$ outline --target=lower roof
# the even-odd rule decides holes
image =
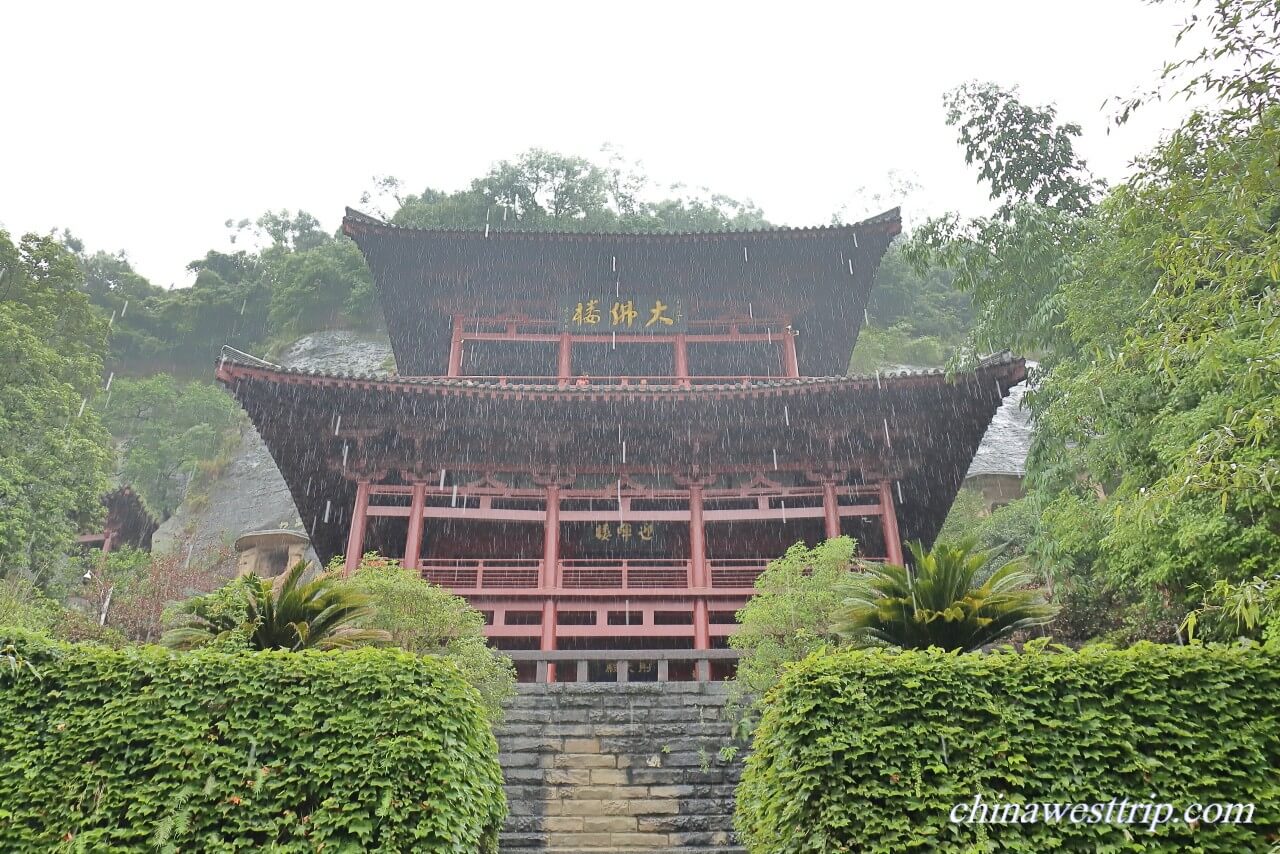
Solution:
[[[847,377],[786,379],[700,386],[511,385],[474,380],[336,375],[284,369],[254,361],[225,357],[216,374],[245,407],[280,469],[322,561],[343,550],[357,478],[434,481],[440,470],[604,479],[733,478],[748,472],[789,472],[798,477],[833,472],[848,484],[888,479],[898,481],[900,530],[905,539],[934,540],[992,417],[1011,387],[1025,378],[1024,362],[1005,353],[951,376],[940,371]]]

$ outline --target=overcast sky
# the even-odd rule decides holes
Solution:
[[[411,188],[459,189],[499,160],[536,146],[590,157],[610,142],[660,182],[681,182],[756,201],[773,221],[793,225],[824,224],[843,205],[853,214],[890,206],[866,200],[898,172],[924,188],[904,202],[909,214],[982,210],[984,197],[943,119],[942,92],[973,78],[1018,86],[1031,103],[1051,102],[1084,127],[1083,152],[1097,174],[1114,181],[1181,116],[1182,107],[1159,106],[1110,136],[1103,99],[1149,86],[1168,57],[1183,7],[1152,7],[1135,0],[910,0],[850,2],[414,3],[349,2],[79,3],[42,1],[5,4],[0,50],[6,123],[0,142],[0,225],[13,233],[67,226],[93,249],[125,249],[139,270],[159,285],[188,284],[185,263],[227,243],[223,222],[281,208],[309,210],[331,229],[377,175],[397,175]]]

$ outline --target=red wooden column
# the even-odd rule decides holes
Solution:
[[[828,480],[822,482],[823,492],[823,499],[825,538],[830,539],[840,536],[841,532],[839,512],[838,497],[834,480]]]
[[[448,376],[453,377],[459,376],[461,372],[462,340],[463,317],[455,314],[452,318],[452,330],[448,360]]]
[[[702,486],[692,484],[689,488],[691,577],[691,586],[703,590],[710,586],[706,565]],[[694,648],[698,650],[710,649],[709,618],[708,602],[705,593],[694,600]],[[698,679],[704,681],[710,678],[708,662],[699,661],[696,666]]]
[[[903,565],[903,557],[902,544],[898,528],[894,500],[890,482],[886,480],[879,483],[882,527],[886,544],[887,556],[890,563],[897,565]]]
[[[688,362],[687,337],[684,333],[677,333],[675,337],[674,348],[674,365],[676,377],[681,381],[681,385],[689,385],[688,381],[689,377]]]
[[[544,595],[541,629],[541,651],[553,651],[556,647],[556,603],[551,592],[557,584],[557,570],[559,546],[559,513],[560,507],[559,486],[549,484],[546,488],[546,511],[544,527],[544,550],[542,570],[539,577],[539,585]],[[548,682],[555,682],[555,663],[548,663]]]
[[[420,558],[424,521],[426,484],[421,482],[416,482],[413,487],[410,511],[408,519],[408,528],[403,565],[406,569],[418,570],[420,563]]]
[[[783,349],[783,356],[784,372],[787,377],[795,378],[799,377],[798,359],[795,339],[796,331],[789,326],[784,330]]]
[[[370,481],[361,479],[357,484],[355,502],[351,518],[345,558],[344,575],[349,575],[357,569],[363,555],[370,491]]]
[[[570,378],[572,370],[571,341],[569,332],[561,332],[559,340],[557,375],[561,385],[567,384]]]

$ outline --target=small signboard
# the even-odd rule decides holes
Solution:
[[[582,333],[619,332],[631,334],[669,334],[686,332],[688,324],[679,298],[657,297],[602,297],[576,296],[567,298],[560,306],[561,330],[569,332]]]

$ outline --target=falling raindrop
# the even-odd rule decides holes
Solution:
[[[114,370],[110,374],[104,389],[106,391],[110,391],[111,387],[114,377]]]
[[[900,480],[895,482],[899,504],[903,503],[903,494]]]
[[[612,334],[612,349],[616,351],[616,330]]]
[[[772,454],[773,452],[773,468],[775,471],[779,469],[778,462],[778,458],[776,448],[774,448]]]
[[[242,301],[242,306],[240,311],[240,315],[243,316],[247,305],[247,296]]]
[[[77,418],[82,417],[87,401],[87,397],[84,397],[80,406],[77,414]]]
[[[626,463],[627,452],[626,443],[627,442],[623,441],[621,446],[622,450],[621,453],[621,457],[622,463]]]
[[[314,541],[316,527],[318,520],[318,516],[313,516],[313,521],[310,532],[310,535]]]
[[[458,486],[455,482],[452,487],[451,502],[451,507],[457,507],[458,490]]]
[[[128,299],[126,299],[120,312],[121,320],[126,315],[129,303]]]
[[[334,426],[334,435],[337,436],[339,432],[341,421],[342,415],[338,414],[335,419]]]
[[[787,522],[786,509],[785,501],[780,501],[781,515],[781,519],[784,524]]]
[[[116,318],[116,312],[114,309],[109,320],[109,328],[112,327]]]
[[[307,483],[305,491],[308,496],[311,495],[312,489],[312,479],[313,478],[309,477]]]
[[[614,255],[611,262],[612,264],[612,272],[617,272],[617,266],[616,255]]]
[[[488,238],[490,231],[490,224],[486,221],[485,228],[484,237]]]
[[[858,247],[858,241],[857,234],[856,232],[852,235],[855,248],[856,250]]]
[[[330,520],[331,508],[331,501],[326,499],[326,502],[323,521],[327,524]]]
[[[878,390],[882,388],[881,383],[879,370],[878,369],[875,371],[875,375],[877,387]]]
[[[744,244],[743,249],[743,256],[744,262],[748,262],[748,251],[746,246]]]
[[[748,305],[749,314],[749,318],[753,320],[754,318],[752,302],[749,302]]]
[[[439,488],[443,492],[445,485],[446,471],[443,467],[440,471]]]
[[[887,423],[887,419],[883,419],[885,437],[886,439],[886,444],[891,447],[892,444],[889,429]]]
[[[787,405],[784,405],[784,417],[785,425],[789,427],[790,425],[789,417],[789,413]]]
[[[850,275],[853,275],[853,262],[851,257],[848,261],[848,270]]]
[[[345,471],[347,464],[349,450],[349,446],[348,443],[344,441],[343,445],[342,462],[343,467]]]
[[[869,314],[868,309],[864,307],[864,324],[870,327]]]

